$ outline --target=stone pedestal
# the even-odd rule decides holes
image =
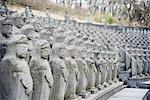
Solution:
[[[123,71],[119,72],[118,76],[120,80],[124,81],[128,80],[128,79],[130,76],[130,72],[126,71]]]
[[[140,83],[150,80],[150,77],[145,77],[141,78],[129,78],[129,80],[127,82],[128,86],[134,88],[138,88]]]
[[[124,87],[123,82],[119,82],[115,84],[110,86],[111,87],[105,88],[104,89],[100,91],[95,94],[90,95],[90,97],[89,98],[81,99],[84,100],[106,100],[111,96],[121,90],[126,87],[125,85]]]

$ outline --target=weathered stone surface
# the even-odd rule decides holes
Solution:
[[[75,21],[69,20],[66,22],[62,20],[59,20],[46,17],[41,17],[31,14],[31,16],[27,14],[26,16],[12,16],[4,18],[5,17],[1,17],[2,23],[1,27],[2,29],[0,37],[1,41],[0,46],[1,51],[0,52],[1,59],[6,59],[7,53],[5,54],[6,50],[12,49],[13,52],[20,46],[19,53],[21,48],[21,53],[28,55],[25,57],[19,54],[10,53],[16,60],[6,64],[4,63],[8,61],[2,60],[1,64],[4,64],[0,66],[9,70],[5,72],[12,71],[8,66],[15,66],[13,63],[19,63],[16,66],[20,66],[23,62],[25,67],[30,69],[26,72],[31,72],[30,78],[32,76],[33,81],[33,85],[29,84],[33,86],[32,100],[37,100],[77,100],[82,98],[87,99],[99,97],[105,99],[106,99],[122,87],[122,83],[119,83],[118,76],[119,74],[121,80],[126,84],[130,86],[138,87],[138,83],[145,80],[150,78],[150,67],[149,69],[150,61],[150,48],[149,29],[146,28],[117,26],[100,25],[89,23],[80,23]],[[28,46],[28,51],[24,52],[22,51],[22,47],[16,41],[17,47],[12,45],[10,49],[7,41],[15,34],[24,35],[28,38],[26,45]],[[20,86],[18,81],[13,80],[12,77],[8,77],[4,82],[8,82],[10,84],[10,88],[14,83],[18,84],[12,89],[20,89],[16,86]],[[7,77],[10,73],[6,75],[4,70],[4,73],[0,74],[0,78]],[[21,89],[26,91],[26,87],[24,88],[20,87]],[[1,85],[0,90],[5,90]],[[15,19],[13,24],[11,17]],[[3,91],[1,91],[0,99],[1,99]],[[26,95],[21,91],[20,95]],[[108,10],[111,8],[107,8],[107,12],[112,12]],[[11,96],[18,96],[12,93]],[[8,57],[7,56],[8,60],[13,60]],[[0,70],[2,73],[3,71],[1,68]],[[29,13],[33,13],[30,10]],[[0,81],[2,83],[4,81]],[[7,90],[3,92],[7,92]]]
[[[65,48],[66,48],[64,44],[62,43],[57,43],[55,44],[54,45],[52,51],[53,58],[51,60],[52,71],[54,79],[54,84],[52,88],[53,89],[52,92],[51,100],[64,100],[66,89],[68,78],[68,73],[69,73],[67,68],[66,67],[64,59],[65,59]]]
[[[50,47],[49,43],[45,40],[38,40],[37,43],[38,49],[37,47],[38,51],[37,49],[37,54],[36,56],[32,56],[31,60],[30,61],[31,74],[33,79],[34,86],[33,87],[34,89],[32,95],[32,100],[49,100],[50,96],[51,89],[53,85],[53,78],[51,70],[51,66],[49,64],[49,60],[48,62],[51,53],[50,52]]]
[[[11,37],[11,38],[8,42],[8,49],[5,56],[4,57],[1,62],[1,76],[2,74],[1,80],[4,80],[2,81],[1,82],[1,86],[2,100],[31,100],[33,88],[33,84],[30,72],[30,69],[28,64],[25,59],[26,55],[27,55],[28,45],[28,41],[26,37],[27,36],[21,35],[15,35]],[[2,79],[3,78],[5,79]]]

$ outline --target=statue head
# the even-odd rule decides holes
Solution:
[[[41,56],[41,58],[48,59],[50,56],[51,51],[50,46],[48,42],[48,41],[41,39],[42,40],[38,40],[37,43],[39,50],[39,52]]]
[[[55,57],[59,57],[64,59],[66,56],[66,47],[64,43],[56,43],[53,45],[52,52],[52,56]]]
[[[40,35],[35,31],[32,25],[25,25],[23,28],[23,34],[27,36],[28,40],[32,40],[38,38],[39,38]]]
[[[38,17],[38,19],[31,20],[33,21],[31,22],[33,25],[34,29],[36,32],[40,32],[42,29],[41,21]]]
[[[14,19],[14,25],[19,28],[22,28],[23,24],[24,26],[24,21],[22,17],[18,15],[16,15]]]
[[[8,44],[10,45],[8,46],[10,50],[11,49],[13,50],[9,51],[9,53],[13,53],[14,50],[16,52],[14,52],[17,57],[21,58],[25,58],[27,56],[28,50],[28,41],[26,36],[24,35],[13,35],[10,39]]]
[[[94,50],[90,49],[88,49],[87,52],[87,57],[91,59],[94,59]]]
[[[78,57],[80,57],[84,59],[86,58],[86,53],[87,51],[85,47],[78,47],[77,52],[78,50]]]
[[[4,37],[9,38],[12,34],[12,30],[13,22],[11,18],[8,17],[6,18],[2,21],[2,34]]]

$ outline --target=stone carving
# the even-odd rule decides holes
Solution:
[[[148,66],[150,66],[150,59],[150,55],[147,54],[146,58],[148,63]],[[150,67],[148,69],[148,74],[150,74]]]
[[[86,92],[87,83],[87,79],[89,71],[85,58],[86,58],[86,51],[84,47],[79,47],[78,50],[78,56],[75,58],[80,72],[80,76],[77,87],[77,93],[78,95],[84,97],[82,98],[87,98],[88,97],[90,93],[87,91]]]
[[[118,59],[118,61],[117,62],[120,69],[120,71],[124,71],[125,69],[125,63],[126,55],[124,54],[126,54],[124,49],[122,48],[118,48],[117,45],[119,44],[116,44],[114,51],[116,54],[116,59]]]
[[[113,73],[114,68],[112,67],[114,67],[113,63],[113,59],[112,55],[114,55],[110,52],[109,51],[107,60],[108,64],[108,72],[109,72],[108,76],[107,80],[108,78],[108,82],[111,86],[113,83],[112,79]]]
[[[143,56],[139,55],[136,57],[137,63],[137,71],[138,77],[144,77],[143,73],[144,69],[144,65],[141,59],[142,57]]]
[[[97,92],[97,88],[95,88],[95,80],[97,72],[97,71],[94,61],[93,62],[94,56],[94,51],[92,50],[88,50],[87,53],[86,57],[87,56],[86,60],[85,58],[89,71],[87,79],[88,80],[87,89],[88,90],[92,93],[90,94],[93,94]]]
[[[24,13],[24,17],[28,19],[29,18],[33,17],[34,16],[32,12],[31,6],[26,6]]]
[[[101,90],[105,87],[102,86],[102,67],[101,69],[102,65],[100,61],[100,59],[98,55],[101,54],[97,51],[95,51],[95,55],[94,59],[95,65],[97,69],[96,79],[95,82],[95,86],[100,90]]]
[[[75,57],[77,55],[76,51],[77,52],[74,46],[68,46],[66,49],[67,55],[66,56],[65,63],[67,68],[69,72],[68,81],[67,85],[67,89],[65,97],[65,100],[71,100],[79,98],[76,94],[77,81],[78,82],[79,81],[80,73],[76,62]]]
[[[8,9],[6,5],[4,6],[3,4],[0,9],[0,16],[5,17],[6,17],[8,13]]]
[[[115,52],[112,56],[112,78],[113,82],[117,83],[118,81],[119,83],[119,80],[117,76],[118,76],[119,71],[119,67],[116,62],[117,60],[116,61],[116,56]]]
[[[26,38],[30,41],[28,41],[29,48],[27,60],[29,64],[32,57],[33,56],[37,55],[36,54],[36,50],[35,52],[36,48],[36,45],[35,47],[37,39],[39,38],[39,34],[38,33],[34,31],[34,29],[32,25],[25,25],[22,30],[24,31],[22,33],[28,37]]]
[[[64,98],[66,90],[66,86],[68,78],[68,69],[67,69],[64,61],[65,57],[65,50],[66,48],[64,44],[62,43],[55,43],[52,50],[52,55],[51,64],[52,70],[54,81],[52,93],[51,99],[49,100],[64,100]]]
[[[146,76],[150,75],[148,73],[148,67],[149,69],[148,65],[149,67],[148,62],[145,55],[144,56],[143,54],[142,59],[144,66],[144,71],[143,72],[145,76]]]
[[[1,60],[4,56],[6,52],[7,47],[7,43],[10,38],[12,35],[12,30],[13,22],[11,18],[8,17],[6,18],[3,20],[2,19],[2,23],[1,36],[2,36],[0,42],[0,62]]]
[[[16,14],[15,16],[14,14],[13,23],[14,21],[13,32],[15,34],[21,34],[22,32],[22,28],[24,24],[24,20],[23,19],[20,15]]]
[[[137,76],[137,61],[136,60],[137,56],[136,55],[132,55],[131,60],[131,76],[132,78],[136,78]]]
[[[107,63],[105,55],[105,52],[101,52],[101,54],[99,56],[101,64],[102,64],[101,68],[102,72],[101,70],[102,74],[102,84],[104,87],[108,87],[107,79],[108,73],[107,67]]]
[[[28,65],[28,64],[25,59],[27,54],[28,48],[28,41],[25,35],[14,35],[9,41],[8,49],[6,54],[2,60],[1,65],[1,74],[4,79],[1,79],[4,81],[1,81],[1,86],[2,100],[31,100],[32,92],[33,88],[33,84],[32,79],[30,73],[30,69]]]
[[[40,18],[34,18],[36,19],[32,20],[32,22],[31,22],[33,26],[35,31],[39,33],[41,32],[42,28],[42,22]]]
[[[49,63],[48,59],[49,61],[50,54],[51,52],[49,43],[45,40],[38,40],[37,43],[37,48],[38,46],[37,50],[38,48],[36,55],[37,53],[36,59],[35,56],[32,57],[30,63],[31,73],[33,80],[34,85],[33,88],[34,88],[32,96],[32,100],[49,100],[50,95],[50,91],[52,87],[53,83],[53,77],[51,72],[51,68],[49,64]]]

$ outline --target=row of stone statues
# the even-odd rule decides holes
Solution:
[[[81,97],[85,98],[92,94],[96,93],[97,91],[107,87],[118,82],[117,76],[118,68],[116,62],[116,55],[112,52],[101,52],[97,49],[97,45],[91,42],[95,41],[87,38],[87,39],[79,34],[70,33],[69,31],[64,33],[62,29],[57,28],[57,33],[50,34],[43,33],[39,23],[35,18],[28,22],[28,18],[24,24],[22,17],[10,17],[2,18],[1,37],[1,50],[4,51],[1,58],[0,72],[1,74],[0,96],[1,100],[63,100],[80,99]],[[46,37],[41,35],[46,35]]]
[[[0,57],[1,57],[0,62],[1,63],[0,68],[1,75],[0,94],[1,92],[0,98],[3,100],[68,100],[85,98],[92,94],[93,94],[118,82],[119,82],[117,76],[119,71],[128,71],[133,77],[137,75],[141,77],[148,75],[149,64],[142,65],[145,60],[143,58],[141,63],[140,63],[139,56],[134,59],[134,54],[136,55],[141,52],[141,55],[146,54],[146,59],[148,58],[149,51],[146,47],[146,53],[144,53],[144,47],[149,45],[146,35],[147,35],[147,32],[133,32],[129,30],[121,31],[121,32],[117,30],[99,27],[92,25],[88,25],[66,20],[65,22],[53,19],[49,17],[41,17],[33,16],[30,11],[26,16],[21,16],[17,14],[10,16],[1,18],[1,26]],[[134,47],[130,41],[126,41],[133,35],[135,42],[141,40],[136,38],[143,36],[143,43],[145,42],[146,45],[139,44],[140,47],[139,52],[135,52]],[[127,36],[123,41],[122,42],[122,38]],[[135,65],[135,62],[140,64],[139,65]]]

